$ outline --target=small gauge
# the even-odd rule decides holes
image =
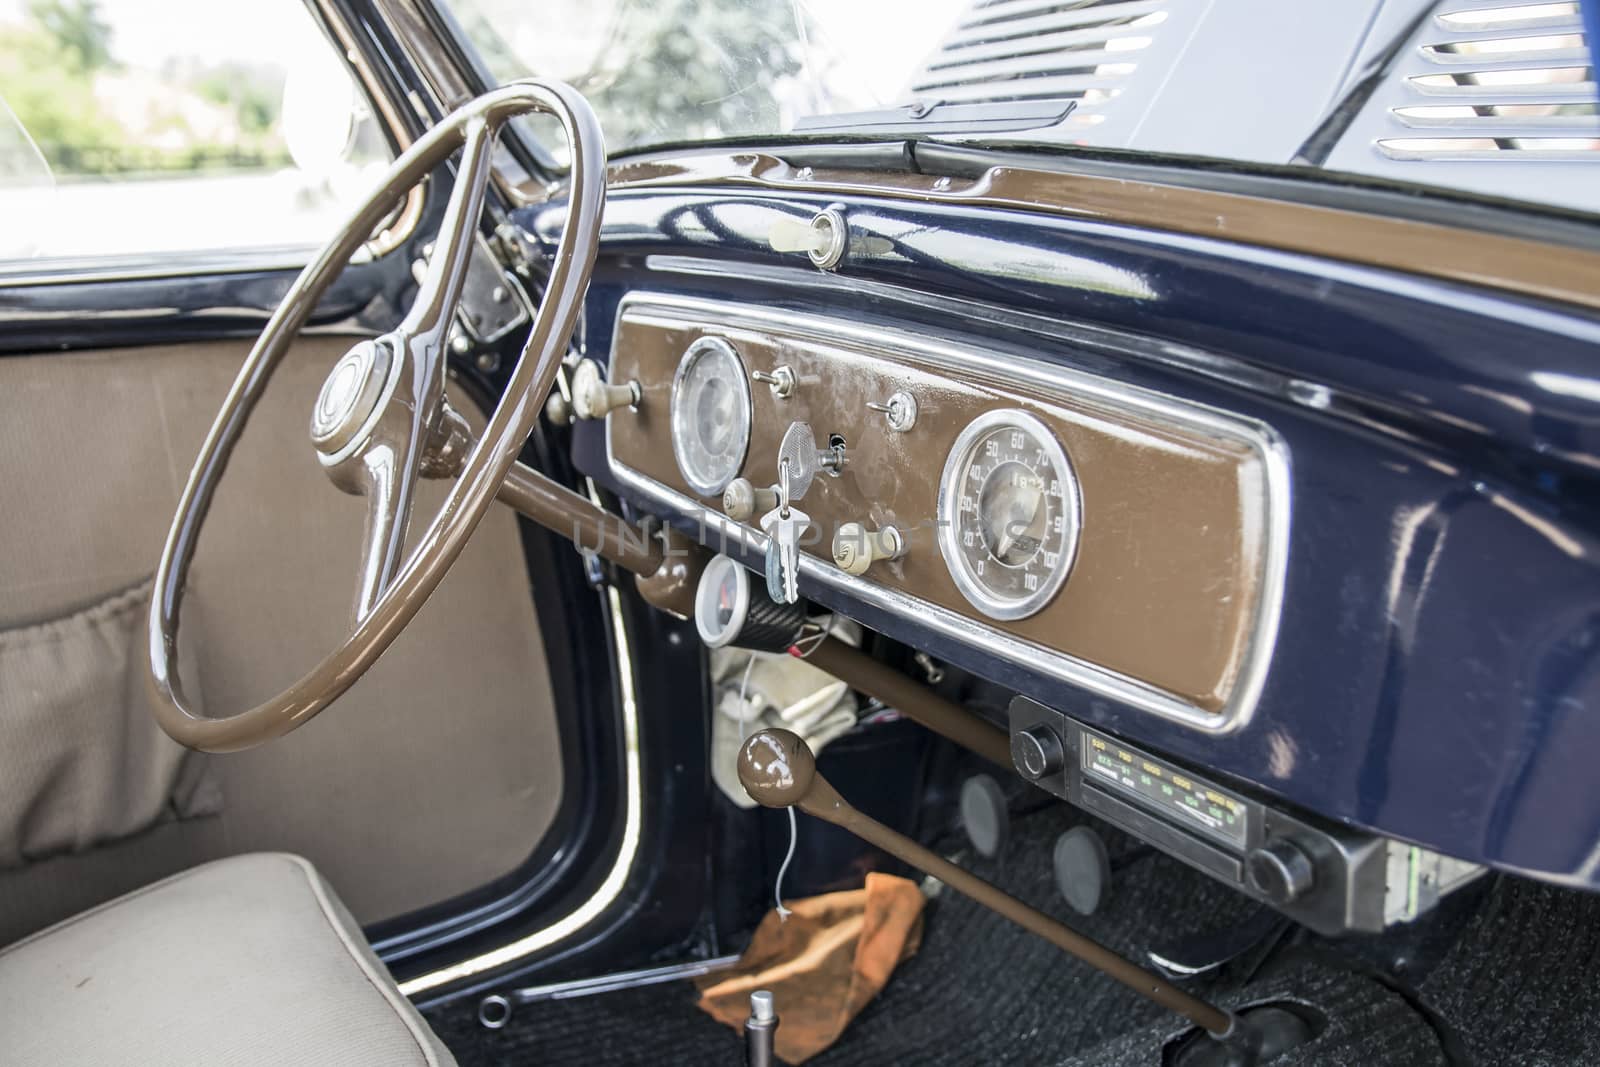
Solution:
[[[999,410],[982,415],[967,426],[953,444],[942,473],[938,506],[940,549],[956,585],[974,606],[993,619],[1022,619],[1039,611],[1058,593],[1073,566],[1079,536],[1081,504],[1079,486],[1064,449],[1041,420],[1020,410]]]
[[[688,485],[701,495],[716,496],[738,475],[743,465],[751,434],[752,402],[744,367],[733,347],[719,338],[703,337],[691,344],[681,359],[673,381],[670,404],[671,439],[678,466]]]
[[[705,565],[696,592],[694,612],[697,631],[704,642],[712,648],[734,646],[764,651],[785,651],[798,640],[807,617],[806,603],[778,604],[767,595],[763,582],[752,582],[750,571],[729,556],[718,554]]]

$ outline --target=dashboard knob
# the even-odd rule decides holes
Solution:
[[[919,409],[914,395],[904,391],[896,391],[884,402],[868,402],[866,406],[870,410],[884,414],[890,430],[899,433],[907,432],[915,426]]]
[[[753,381],[768,385],[773,396],[779,399],[788,399],[794,392],[799,379],[793,369],[787,365],[778,365],[770,372],[752,370],[750,374]]]
[[[1275,904],[1282,905],[1290,904],[1312,888],[1316,876],[1311,861],[1301,849],[1286,839],[1267,842],[1251,851],[1246,858],[1246,873],[1249,884]]]
[[[1011,752],[1014,764],[1023,776],[1034,781],[1059,773],[1065,766],[1065,750],[1059,734],[1047,725],[1039,724],[1017,731],[1011,737]]]
[[[849,574],[858,576],[865,573],[875,562],[900,558],[906,551],[905,539],[898,529],[890,524],[876,531],[868,531],[862,523],[844,523],[836,530],[832,546],[832,553],[835,564]]]
[[[594,360],[586,359],[580,362],[573,376],[571,389],[573,413],[580,419],[601,419],[617,408],[636,407],[642,399],[641,389],[637,381],[631,380],[621,385],[608,385],[599,366]]]
[[[723,507],[726,514],[736,521],[744,522],[778,508],[778,492],[775,487],[757,488],[746,478],[737,478],[728,484],[723,493]]]

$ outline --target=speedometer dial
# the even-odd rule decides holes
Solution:
[[[942,474],[939,499],[939,545],[957,587],[975,607],[992,618],[1008,620],[1028,617],[1043,608],[1058,593],[1073,565],[1079,536],[1081,503],[1078,483],[1064,449],[1040,419],[1019,410],[989,411],[968,425],[953,445]]]
[[[670,404],[671,439],[679,470],[695,492],[710,496],[719,494],[738,474],[743,465],[751,434],[752,402],[743,364],[730,344],[718,338],[704,336],[691,344],[681,359],[673,381]]]

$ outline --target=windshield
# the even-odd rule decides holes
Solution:
[[[766,136],[909,135],[963,142],[1095,146],[1254,163],[1308,166],[1600,211],[1600,109],[1585,23],[1587,0],[1349,0],[1321,5],[1252,0],[551,0],[454,0],[457,20],[491,74],[502,81],[533,74],[567,80],[586,94],[599,112],[612,153],[659,145]],[[552,130],[533,134],[559,164],[563,148]]]
[[[456,0],[456,16],[493,75],[503,81],[532,74],[565,80],[586,94],[599,113],[611,151],[668,143],[786,133],[806,116],[883,107],[900,102],[909,78],[968,0],[650,0],[564,0],[533,6],[521,0]]]

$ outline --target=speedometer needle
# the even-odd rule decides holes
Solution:
[[[1043,499],[1043,493],[1035,489],[1031,495],[1031,505],[1023,515],[1024,499],[1014,498],[1011,508],[1011,518],[1002,530],[995,553],[996,557],[1002,561],[1019,538],[1012,530],[1025,530],[1031,528]]]

